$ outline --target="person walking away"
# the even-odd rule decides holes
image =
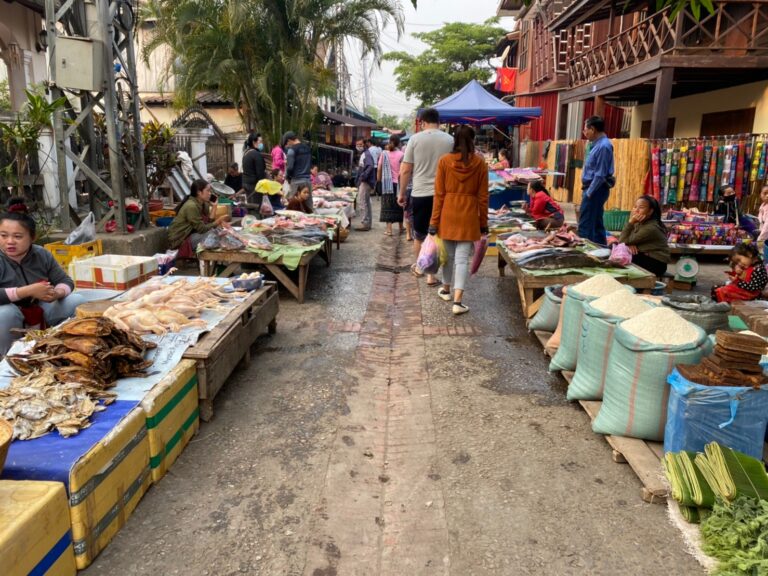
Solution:
[[[377,181],[381,183],[382,198],[381,203],[380,221],[386,223],[386,235],[392,237],[393,223],[398,222],[400,234],[404,231],[403,216],[403,209],[397,202],[397,190],[401,163],[404,153],[399,149],[400,139],[397,135],[391,135],[388,144],[379,159],[377,177]]]
[[[760,193],[761,203],[758,216],[760,229],[759,230],[759,234],[757,239],[758,243],[763,242],[762,252],[764,261],[768,262],[768,250],[765,243],[768,238],[768,185],[764,185]]]
[[[414,254],[417,258],[423,242],[427,236],[432,214],[435,189],[435,177],[439,160],[444,155],[452,152],[454,145],[454,138],[439,129],[439,112],[432,107],[422,111],[420,118],[424,130],[413,135],[410,139],[401,164],[398,191],[398,203],[405,208],[406,202],[406,193],[409,183],[413,183],[411,194],[411,224],[414,241]],[[440,282],[430,273],[427,277],[427,286],[437,286]],[[414,263],[411,267],[412,273],[418,277],[423,276],[423,272]]]
[[[632,254],[632,262],[660,278],[664,276],[668,264],[671,260],[671,252],[668,244],[666,228],[661,219],[661,208],[657,200],[651,196],[644,195],[639,197],[636,201],[627,224],[622,231],[618,242],[626,244]]]
[[[226,185],[234,190],[236,194],[241,194],[244,192],[242,184],[243,180],[242,172],[240,172],[238,163],[232,163],[228,168],[224,183]]]
[[[266,164],[264,159],[261,154],[264,147],[261,135],[257,133],[249,135],[247,142],[248,148],[242,159],[243,167],[242,186],[246,194],[246,198],[248,203],[256,206],[258,211],[264,194],[255,192],[255,187],[258,182],[266,177]]]
[[[380,159],[383,152],[382,148],[377,144],[376,140],[370,138],[365,140],[366,147],[370,152],[373,158],[375,167],[379,166]],[[377,180],[374,190],[373,195],[376,196],[381,195],[381,182]]]
[[[355,230],[362,231],[370,231],[372,226],[372,207],[371,198],[376,182],[376,170],[373,156],[367,146],[366,141],[359,139],[356,146],[357,151],[362,153],[361,158],[361,166],[358,172],[357,181],[358,188],[357,205],[361,207],[362,212],[361,223]]]
[[[290,185],[291,189],[289,199],[298,193],[298,191],[306,184],[309,189],[309,194],[305,201],[308,211],[312,212],[314,208],[313,204],[311,178],[312,156],[311,149],[309,145],[301,141],[294,132],[288,132],[283,137],[287,147],[286,158],[286,166],[285,179]]]
[[[591,116],[585,123],[584,134],[591,144],[591,148],[587,156],[582,173],[582,198],[578,226],[578,232],[580,236],[604,246],[607,242],[607,236],[603,221],[604,207],[608,199],[611,189],[615,183],[614,172],[614,155],[612,143],[605,134],[604,121],[600,116]]]
[[[551,198],[545,185],[540,179],[530,183],[528,191],[530,200],[529,207],[529,213],[534,219],[534,225],[539,230],[546,230],[554,228],[560,228],[564,223],[564,214],[562,209],[557,202]]]
[[[470,311],[463,301],[466,282],[469,276],[470,264],[474,243],[488,232],[488,172],[486,162],[474,151],[475,130],[467,124],[456,129],[453,151],[439,159],[436,173],[434,203],[428,232],[433,235],[438,233],[444,244],[448,259],[443,268],[443,281],[437,295],[442,299],[453,302],[452,311],[455,316]]]

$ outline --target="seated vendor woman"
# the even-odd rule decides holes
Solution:
[[[286,209],[306,213],[313,213],[307,206],[307,201],[310,197],[310,191],[309,186],[303,186],[298,191],[289,201]]]
[[[557,202],[552,199],[549,194],[546,187],[542,181],[538,180],[529,184],[529,198],[530,196],[529,211],[530,215],[534,218],[534,223],[537,229],[542,230],[560,228],[564,222],[564,214],[562,209]]]
[[[671,253],[668,245],[666,229],[661,219],[661,209],[657,200],[651,196],[643,195],[637,199],[631,212],[629,221],[622,231],[618,242],[626,244],[632,254],[632,262],[660,278],[665,274],[667,266],[671,259]]]
[[[193,257],[197,246],[207,232],[218,226],[229,226],[226,222],[228,216],[224,215],[214,218],[217,203],[210,203],[212,189],[210,183],[205,180],[199,179],[192,183],[189,196],[183,200],[176,210],[177,214],[168,229],[169,244],[172,249],[180,248],[180,257]]]
[[[36,223],[28,214],[19,211],[0,215],[0,356],[5,355],[15,339],[20,336],[11,329],[51,327],[74,316],[76,307],[86,301],[78,294],[73,294],[74,283],[55,260],[52,254],[42,247],[34,244],[36,233]]]

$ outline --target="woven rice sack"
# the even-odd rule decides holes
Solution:
[[[548,341],[545,348],[546,352],[551,356],[555,354],[560,345],[561,340],[565,306],[568,294],[567,295],[568,287],[563,287],[563,293],[561,305],[560,307],[557,326],[552,336]]]
[[[712,351],[712,345],[703,329],[694,325],[697,336],[690,343],[675,345],[663,345],[650,343],[626,331],[620,323],[615,329],[614,338],[609,355],[602,406],[593,424],[593,431],[603,434],[633,437],[656,441],[663,440],[666,421],[669,388],[666,378],[677,364],[696,364]]]
[[[528,326],[529,330],[533,330],[549,332],[554,332],[557,328],[560,315],[560,310],[563,297],[557,294],[562,292],[562,286],[557,286],[549,286],[545,288],[544,299],[540,309],[530,321]]]
[[[580,293],[575,285],[568,288],[568,298],[564,300],[562,305],[564,309],[562,325],[561,343],[549,366],[549,371],[572,371],[576,369],[579,350],[578,346],[584,315],[584,303],[594,301],[598,296],[590,296]],[[634,292],[634,288],[627,286],[622,286],[618,289],[626,289]]]
[[[583,303],[584,309],[584,314],[581,333],[579,337],[579,359],[574,376],[567,390],[567,400],[602,400],[608,366],[609,353],[613,342],[616,325],[625,319],[599,309],[593,306],[598,300]],[[627,294],[631,298],[637,299],[637,296]],[[614,298],[618,294],[611,294],[609,298]],[[651,304],[647,302],[646,306],[650,309]]]

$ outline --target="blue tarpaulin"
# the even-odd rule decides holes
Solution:
[[[139,401],[116,401],[104,411],[95,413],[91,418],[92,426],[82,430],[76,435],[65,439],[54,432],[33,440],[18,440],[11,443],[2,473],[2,479],[23,480],[39,480],[58,481],[64,483],[69,492],[70,471],[79,460],[111,431],[137,405]]]
[[[542,115],[540,107],[519,108],[510,105],[490,94],[477,80],[472,80],[460,90],[431,107],[439,111],[441,123],[472,124],[478,125],[487,124],[495,124],[516,125],[525,124]]]

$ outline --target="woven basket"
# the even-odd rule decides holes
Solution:
[[[630,211],[614,210],[609,210],[604,212],[604,225],[607,231],[618,232],[622,231],[628,222],[630,215]]]
[[[349,236],[350,232],[349,228],[340,228],[339,235],[340,242],[345,242]]]
[[[13,427],[5,419],[0,419],[0,473],[2,473],[4,464],[13,436]]]

